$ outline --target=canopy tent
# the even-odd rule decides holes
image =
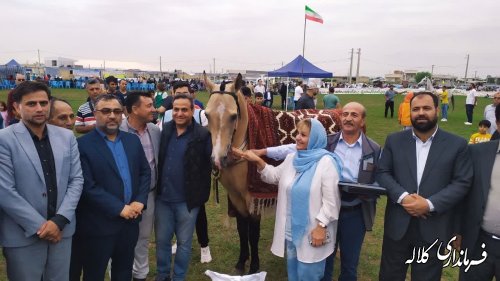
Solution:
[[[277,70],[268,72],[268,77],[286,77],[309,78],[333,78],[333,73],[325,71],[317,67],[307,60],[301,55],[298,55],[294,60]]]
[[[6,65],[5,63],[5,66],[10,67],[21,67],[21,65],[14,59],[10,60]]]
[[[307,60],[301,55],[298,55],[294,60],[277,70],[268,72],[268,77],[276,77],[299,78],[303,79],[308,78],[333,78],[333,73],[325,71],[317,67]],[[289,94],[289,83],[286,83],[287,87],[287,98],[285,103],[286,110],[288,110],[289,104],[294,104],[292,99],[289,103],[288,92]]]

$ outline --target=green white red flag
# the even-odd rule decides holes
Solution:
[[[323,20],[321,16],[313,10],[306,5],[305,8],[305,18],[309,20],[317,22],[323,24]]]

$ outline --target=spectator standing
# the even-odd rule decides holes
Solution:
[[[83,181],[76,138],[71,131],[47,124],[49,107],[50,91],[46,85],[38,82],[23,82],[13,91],[14,105],[22,121],[0,131],[0,210],[0,242],[6,262],[8,280],[69,280],[69,260],[71,252],[71,238],[75,231],[75,212],[82,190]]]
[[[387,118],[388,110],[390,109],[391,114],[391,118],[393,118],[394,112],[394,98],[397,94],[398,93],[394,90],[394,86],[390,84],[389,88],[390,89],[386,91],[384,95],[385,97],[385,106],[384,117]]]
[[[443,122],[447,122],[448,117],[449,101],[449,95],[446,86],[442,86],[442,91],[439,96],[440,96],[441,106],[441,114],[442,118],[441,121]]]
[[[467,94],[465,107],[466,111],[467,121],[463,123],[468,126],[472,125],[474,108],[477,103],[477,93],[475,84],[471,84],[471,88]]]
[[[398,120],[401,126],[403,126],[403,129],[410,129],[412,128],[411,119],[411,111],[410,102],[413,97],[413,92],[409,92],[405,97],[402,103],[400,104],[398,112]]]
[[[176,95],[173,99],[173,120],[163,125],[160,145],[157,193],[155,208],[155,222],[157,269],[157,280],[184,280],[187,273],[191,256],[191,247],[193,234],[199,209],[209,198],[211,179],[211,153],[212,147],[210,134],[207,129],[193,121],[194,103],[188,92]],[[172,275],[172,240],[174,233],[177,238],[177,247],[175,261]]]
[[[151,186],[151,170],[140,141],[136,135],[125,132],[119,130],[123,113],[123,107],[116,96],[108,94],[101,96],[96,100],[94,109],[96,124],[95,128],[87,134],[78,139],[78,143],[84,179],[84,186],[81,199],[77,209],[77,216],[78,222],[76,234],[73,241],[72,259],[82,259],[83,267],[83,280],[94,281],[104,280],[108,261],[112,258],[111,269],[111,280],[131,280],[134,257],[134,251],[138,238],[140,221],[142,212],[146,209],[148,196]]]
[[[487,105],[484,110],[484,119],[489,120],[491,124],[491,128],[490,126],[489,131],[490,134],[494,134],[497,129],[495,114],[495,110],[496,108],[500,103],[500,92],[496,92],[493,97],[492,104]]]
[[[259,92],[263,94],[266,92],[266,88],[264,84],[263,83],[262,79],[258,79],[257,84],[254,88],[254,91],[255,93]]]
[[[87,133],[95,128],[95,118],[94,114],[95,102],[98,97],[102,94],[102,90],[98,79],[89,79],[85,85],[88,96],[87,101],[78,108],[77,115],[75,125],[75,132],[82,134]]]
[[[60,99],[52,97],[50,101],[50,112],[48,120],[49,124],[64,128],[73,131],[76,118],[70,104],[65,100]]]
[[[304,91],[302,87],[302,81],[299,81],[298,80],[297,85],[294,90],[294,108],[296,109],[298,101],[302,96],[304,92]]]
[[[341,107],[340,99],[334,94],[335,90],[335,89],[332,85],[330,88],[329,86],[329,90],[328,94],[323,97],[323,102],[325,110],[326,109],[340,109]]]
[[[314,100],[319,91],[319,89],[316,83],[312,81],[310,81],[307,85],[307,89],[306,94],[301,97],[297,102],[296,110],[303,109],[315,109],[315,104]]]
[[[145,281],[149,271],[149,243],[153,228],[155,204],[155,191],[157,175],[160,135],[160,129],[151,122],[156,111],[153,104],[153,99],[149,94],[142,92],[131,92],[127,96],[125,105],[129,116],[121,123],[120,130],[136,135],[139,139],[141,143],[148,163],[151,171],[151,182],[147,202],[147,209],[142,212],[142,219],[139,225],[139,234],[134,256],[133,271],[133,281]]]
[[[377,183],[386,188],[388,197],[384,221],[384,232],[379,280],[405,281],[409,264],[411,264],[411,280],[441,281],[443,262],[437,258],[437,247],[428,247],[437,239],[447,242],[458,230],[453,227],[459,207],[463,208],[459,204],[470,189],[472,178],[472,168],[467,143],[464,139],[444,131],[438,128],[438,97],[430,92],[418,92],[411,100],[411,117],[413,128],[389,135],[386,140],[377,171]],[[429,257],[425,264],[415,260],[407,262],[411,258],[414,247],[427,247]]]

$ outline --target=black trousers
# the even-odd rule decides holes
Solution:
[[[285,95],[281,95],[281,108],[282,110],[286,110],[286,97],[287,99],[286,93]]]
[[[111,281],[132,280],[132,269],[134,258],[134,252],[138,237],[139,231],[139,227],[137,223],[126,223],[123,227],[117,234],[104,236],[81,237],[80,241],[82,245],[83,281],[104,281],[106,269],[108,265],[109,260],[112,259],[111,268]]]
[[[492,238],[491,235],[481,231],[472,253],[467,257],[471,260],[483,260],[482,254],[484,250],[488,254],[485,261],[478,265],[472,266],[465,272],[466,267],[462,265],[460,272],[460,281],[488,281],[493,280],[493,276],[498,280],[500,280],[500,240]],[[485,248],[480,247],[484,242]]]
[[[209,243],[208,232],[207,216],[206,215],[205,205],[204,204],[200,207],[196,222],[196,233],[198,240],[199,243],[201,248],[207,247]]]
[[[420,236],[420,231],[417,218],[412,218],[410,224],[406,233],[401,240],[397,241],[390,238],[384,234],[383,242],[381,264],[379,276],[379,280],[390,281],[405,281],[407,272],[409,265],[405,262],[412,259],[414,247],[415,249],[415,256],[418,249],[417,247],[428,247],[433,243],[428,243],[422,240]],[[429,257],[427,263],[418,263],[414,260],[411,264],[411,281],[440,281],[441,279],[443,261],[440,261],[437,257],[437,250],[439,245],[439,241],[428,251]],[[442,242],[447,244],[447,241]]]
[[[390,107],[391,117],[392,118],[393,118],[394,112],[394,101],[387,100],[385,103],[385,107],[384,116],[387,117],[388,110]]]
[[[474,105],[469,104],[465,104],[466,108],[467,122],[472,123],[473,119],[473,115]]]

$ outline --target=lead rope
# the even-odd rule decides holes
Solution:
[[[219,196],[219,190],[218,185],[220,177],[220,171],[217,169],[212,169],[212,185],[214,189],[215,193],[215,200],[218,205],[220,203]]]

